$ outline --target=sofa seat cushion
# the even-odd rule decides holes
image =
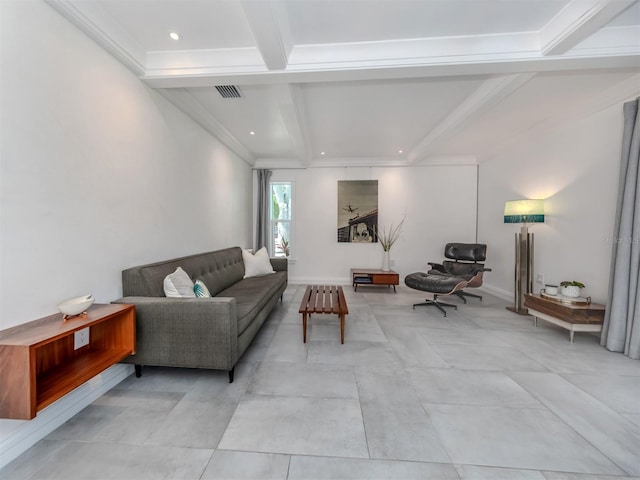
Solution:
[[[247,278],[240,281],[216,295],[222,297],[234,297],[236,300],[236,307],[238,322],[238,335],[241,335],[252,322],[256,315],[281,287],[285,286],[287,278],[286,272],[275,272],[277,273],[265,276]]]

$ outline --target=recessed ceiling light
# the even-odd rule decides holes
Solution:
[[[399,152],[397,153],[402,154],[403,152],[403,150],[401,149],[397,151]]]
[[[253,131],[248,132],[251,134],[249,135],[255,135],[255,132]]]
[[[324,156],[325,154],[325,153],[323,150],[320,154]]]
[[[169,37],[174,40],[176,40],[176,41],[181,39],[181,35],[178,32],[172,31],[169,32]]]

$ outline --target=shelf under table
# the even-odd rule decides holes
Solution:
[[[36,403],[38,411],[52,403],[63,395],[70,392],[96,375],[127,357],[131,354],[131,350],[123,349],[115,350],[91,350],[83,352],[83,355],[40,374],[37,378],[37,398]]]

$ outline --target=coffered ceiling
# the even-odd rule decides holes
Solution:
[[[87,33],[150,86],[160,92],[251,165],[271,168],[340,165],[468,164],[485,161],[526,134],[547,130],[640,93],[640,0],[47,0],[49,4]],[[224,99],[215,86],[234,85],[241,97]],[[171,40],[169,32],[179,33],[180,40]]]

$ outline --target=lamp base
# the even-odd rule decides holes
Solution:
[[[515,307],[509,306],[506,307],[506,309],[520,315],[529,315],[528,309],[527,308],[523,308],[519,309]]]

